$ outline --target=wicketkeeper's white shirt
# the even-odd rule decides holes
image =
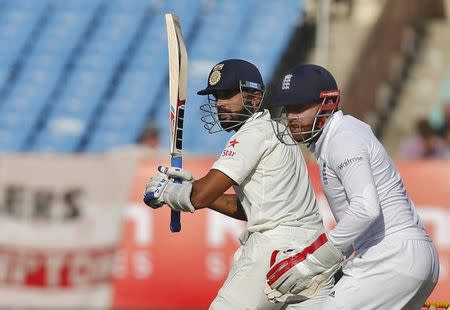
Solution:
[[[248,218],[247,232],[262,231],[273,228],[281,224],[293,226],[303,226],[307,228],[319,229],[323,226],[319,211],[304,159],[298,147],[281,143],[275,135],[269,111],[265,110],[254,115],[248,120],[243,125],[230,139],[218,160],[214,164],[212,169],[220,170],[238,184],[235,189]]]
[[[323,132],[317,142],[310,147],[318,160],[323,188],[332,212],[338,223],[330,234],[330,240],[342,251],[348,254],[354,249],[365,248],[376,243],[380,240],[392,238],[403,240],[408,239],[429,240],[397,170],[384,148],[371,131],[370,126],[349,115],[344,116],[341,111],[337,111],[327,122]]]

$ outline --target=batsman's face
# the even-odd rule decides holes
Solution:
[[[219,113],[224,112],[229,113],[238,112],[242,110],[243,104],[242,95],[239,90],[234,91],[219,91],[215,94],[216,104]],[[229,114],[219,114],[220,120],[228,118]]]
[[[238,90],[234,91],[219,91],[214,95],[216,100],[216,106],[219,120],[223,129],[228,130],[238,122],[241,121],[241,115],[243,108],[243,97],[242,93]]]
[[[313,127],[315,119],[322,105],[318,104],[311,107],[304,108],[304,107],[287,106],[286,110],[288,121],[288,126],[291,133],[295,141],[300,142],[304,141],[310,138],[313,134]]]

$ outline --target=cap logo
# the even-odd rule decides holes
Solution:
[[[286,90],[290,89],[290,87],[291,79],[293,75],[291,74],[287,74],[284,78],[282,82],[282,90]]]
[[[212,71],[221,70],[222,70],[222,69],[224,65],[225,64],[217,64],[212,70]]]
[[[209,84],[211,85],[215,85],[220,81],[221,75],[220,71],[216,71],[218,70],[212,72],[209,78]]]

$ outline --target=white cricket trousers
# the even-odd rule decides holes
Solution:
[[[268,272],[270,263],[270,257],[273,250],[290,247],[305,247],[310,238],[315,234],[317,230],[286,226],[279,226],[269,231],[252,233],[246,241],[236,252],[234,256],[232,267],[225,282],[212,303],[209,309],[214,310],[261,310],[284,309],[302,309],[318,310],[330,292],[334,284],[333,278],[319,291],[316,297],[297,304],[285,305],[281,303],[274,304],[269,302],[264,292],[266,280],[266,273]]]
[[[419,310],[437,284],[439,273],[439,262],[437,252],[432,242],[427,240],[388,240],[380,243],[368,249],[364,253],[353,258],[344,268],[344,276],[338,281],[329,297],[323,305],[322,309],[327,310],[346,309],[344,310],[358,309],[415,310]]]

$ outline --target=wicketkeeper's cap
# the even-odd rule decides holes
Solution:
[[[260,89],[264,89],[263,81],[260,73],[256,66],[247,61],[239,59],[229,59],[220,62],[211,69],[208,79],[207,87],[197,92],[198,95],[208,95],[220,90],[239,90],[242,82],[251,82],[246,84],[250,87]],[[252,83],[257,83],[254,85],[250,84]]]
[[[298,65],[286,72],[277,87],[277,94],[272,104],[275,107],[290,105],[304,106],[322,102],[323,98],[323,92],[329,92],[329,95],[333,95],[333,91],[338,91],[337,83],[331,73],[321,66],[312,64],[305,64],[303,65]]]

